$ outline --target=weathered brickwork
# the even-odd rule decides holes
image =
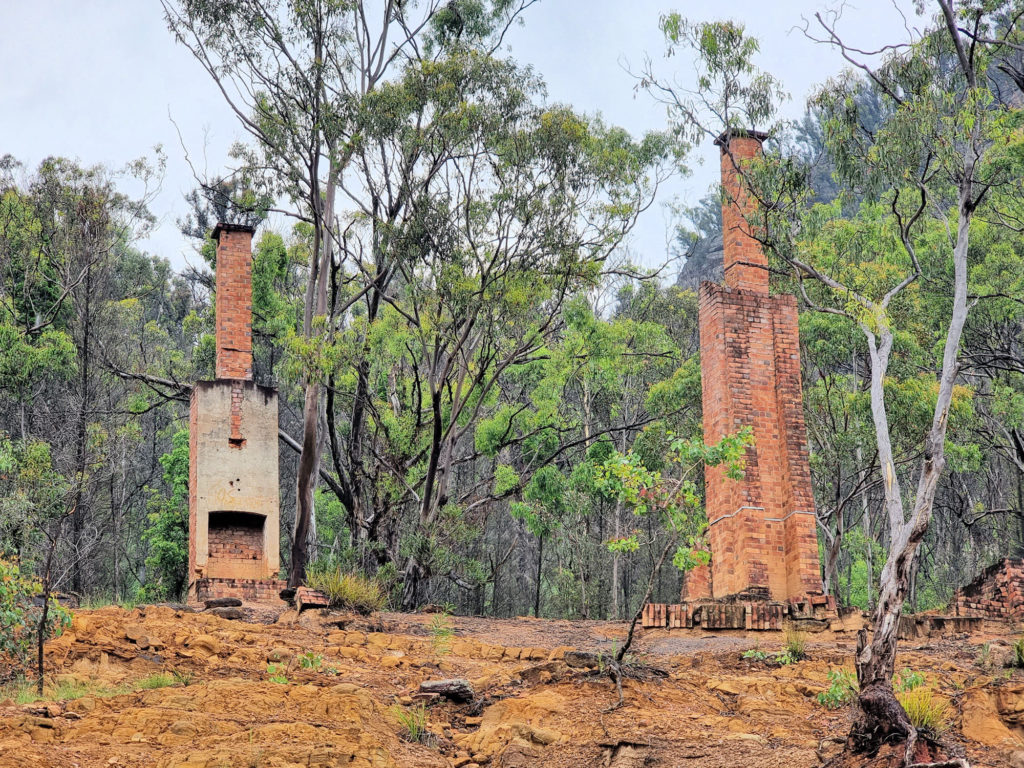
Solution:
[[[209,518],[208,537],[208,565],[206,573],[211,577],[227,577],[240,578],[244,576],[255,579],[265,577],[263,541],[264,535],[263,529],[265,518],[259,515],[251,515],[244,513],[223,512],[211,514]]]
[[[249,601],[272,602],[280,601],[280,592],[285,588],[286,584],[285,580],[268,579],[217,578],[203,578],[196,581],[194,589],[196,599],[200,601],[224,597],[232,597]]]
[[[215,333],[216,339],[216,379],[252,380],[251,275],[251,243],[253,232],[251,227],[219,224],[215,230],[215,235],[218,239],[216,281]]]
[[[191,597],[237,597],[245,599],[277,598],[279,561],[280,514],[278,492],[278,407],[276,390],[252,383],[251,310],[251,227],[219,224],[213,233],[218,240],[216,314],[217,380],[197,383],[192,391],[190,413],[189,519],[189,576]]]
[[[992,565],[970,584],[957,591],[952,602],[952,607],[955,615],[980,618],[1018,621],[1024,619],[1024,559],[1014,558],[1007,558]]]
[[[753,207],[749,192],[743,182],[741,168],[760,153],[762,141],[766,138],[766,134],[753,132],[731,136],[727,143],[724,135],[714,142],[720,147],[721,180],[724,196],[722,212],[724,260],[724,282],[729,288],[767,294],[769,289],[768,261],[759,242],[752,236],[751,225],[743,215]]]
[[[767,262],[758,241],[750,235],[742,210],[751,205],[736,167],[760,152],[760,135],[733,135],[730,154],[722,142],[723,186],[727,193],[723,206],[726,286],[703,283],[698,294],[705,440],[711,444],[747,425],[753,428],[754,445],[747,450],[744,478],[738,481],[726,479],[723,467],[708,468],[706,475],[707,508],[711,566],[687,575],[685,600],[742,595],[779,601],[797,601],[822,591],[802,401],[796,299],[788,295],[769,296]]]

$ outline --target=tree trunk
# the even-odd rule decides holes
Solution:
[[[541,585],[543,560],[544,538],[545,537],[538,537],[538,552],[534,606],[534,617],[540,618]]]
[[[314,495],[319,475],[321,445],[320,420],[320,382],[308,379],[305,383],[305,395],[303,413],[303,438],[296,479],[296,512],[288,586],[294,588],[304,583],[311,548],[316,542]],[[314,319],[327,314],[327,288],[332,260],[333,238],[333,216],[338,167],[332,162],[329,172],[326,193],[314,233],[314,255],[309,285],[307,289],[303,328],[306,339],[312,338],[314,331]]]

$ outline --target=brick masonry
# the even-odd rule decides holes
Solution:
[[[286,587],[286,581],[274,579],[213,578],[202,578],[195,581],[194,590],[196,599],[200,601],[222,597],[232,597],[247,601],[274,602],[280,601],[280,592]]]
[[[252,380],[251,313],[251,227],[218,224],[213,236],[218,237],[216,314],[217,380],[196,383],[190,402],[189,530],[189,574],[191,598],[236,597],[244,599],[277,599],[280,538],[278,443],[278,403],[276,390],[256,385]]]
[[[641,625],[645,628],[701,628],[707,630],[725,630],[732,629],[756,631],[782,630],[788,621],[797,620],[823,621],[836,617],[836,608],[833,596],[819,595],[799,604],[760,600],[754,601],[725,601],[721,600],[691,601],[679,604],[650,603],[645,606],[641,618]]]
[[[689,600],[745,595],[782,602],[796,602],[822,593],[814,508],[803,416],[796,299],[788,295],[769,295],[767,261],[743,216],[752,204],[735,167],[758,155],[763,135],[734,133],[728,145],[720,139],[723,184],[726,194],[723,204],[725,286],[703,282],[698,293],[705,441],[711,444],[749,424],[754,430],[754,445],[748,449],[743,480],[726,479],[722,467],[707,468],[706,487],[711,565],[687,574],[683,598]]]
[[[253,230],[248,227],[219,224],[214,232],[218,240],[216,279],[215,332],[216,340],[216,379],[252,380],[252,332],[251,245]]]
[[[951,607],[955,616],[976,617],[990,619],[1018,621],[1024,619],[1024,559],[1016,558],[1007,558],[996,563],[988,568],[975,580],[955,593]]]

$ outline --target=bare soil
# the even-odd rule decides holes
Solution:
[[[837,751],[851,719],[849,707],[829,711],[815,701],[831,668],[852,667],[853,631],[808,635],[808,659],[787,666],[741,658],[744,650],[780,651],[783,633],[658,630],[640,633],[622,708],[607,712],[617,697],[602,662],[625,638],[625,623],[451,617],[452,638],[432,630],[432,615],[384,614],[368,618],[334,613],[296,613],[266,606],[246,612],[248,620],[230,620],[165,605],[127,611],[113,607],[77,613],[70,631],[49,646],[46,662],[54,683],[98,690],[75,699],[22,705],[0,700],[0,768],[46,766],[93,768],[112,766],[174,768],[341,766],[348,768],[570,766],[744,768],[815,766]],[[975,766],[1024,766],[1024,672],[1001,667],[1013,637],[1006,628],[991,627],[985,635],[928,639],[904,646],[898,665],[923,673],[938,696],[950,703],[951,724],[943,739],[955,750],[965,750]],[[420,682],[453,677],[468,678],[477,696],[468,704],[416,697]],[[569,668],[561,659],[569,649],[599,653],[597,669]],[[134,684],[158,672],[176,674],[173,686],[132,691]],[[410,741],[407,724],[423,704],[426,729],[420,742]],[[883,751],[870,765],[891,765],[895,751]],[[305,652],[318,668],[303,668],[300,659]],[[131,692],[110,696],[102,693],[118,686]]]

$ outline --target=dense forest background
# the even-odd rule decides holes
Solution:
[[[188,448],[187,403],[192,383],[213,377],[214,225],[220,219],[257,224],[253,272],[254,379],[280,389],[282,562],[290,566],[311,390],[317,436],[310,561],[378,579],[395,607],[447,602],[463,613],[621,619],[635,611],[665,535],[662,521],[602,492],[600,467],[615,452],[635,457],[650,472],[682,471],[665,458],[672,440],[702,436],[696,285],[721,278],[721,195],[712,189],[697,207],[679,209],[670,254],[630,254],[628,231],[686,155],[672,129],[640,138],[544,99],[542,79],[502,55],[501,32],[529,4],[495,3],[493,11],[454,17],[442,7],[419,27],[404,27],[399,56],[383,55],[341,18],[312,32],[298,20],[290,41],[318,62],[317,51],[349,52],[298,69],[320,83],[287,77],[277,56],[244,62],[268,75],[252,104],[231,104],[261,138],[236,149],[239,172],[198,184],[181,230],[195,239],[198,266],[177,273],[163,257],[135,247],[153,219],[137,180],[152,182],[160,168],[141,162],[120,173],[55,157],[28,169],[9,156],[0,160],[0,553],[50,575],[54,587],[92,601],[179,599],[186,585]],[[933,523],[917,557],[909,600],[912,610],[942,607],[956,588],[997,557],[1024,554],[1024,232],[1003,210],[972,223],[969,317]],[[800,329],[804,395],[825,587],[844,605],[872,607],[889,536],[868,395],[869,367],[865,338],[848,318],[802,308]],[[772,136],[773,147],[806,172],[808,209],[831,222],[807,248],[845,254],[845,269],[882,281],[903,231],[888,197],[841,183],[822,110],[810,108],[803,120]],[[934,405],[952,266],[939,263],[904,306],[886,387],[897,464],[915,466]],[[223,19],[204,16],[200,2],[167,11],[172,29],[209,44]],[[886,102],[877,84],[862,77],[851,105],[867,125],[886,119]],[[942,258],[940,219],[925,216],[908,231],[922,253]],[[659,576],[655,595],[669,602],[679,595],[681,571],[667,567]],[[1020,108],[1013,72],[992,70],[993,89]],[[345,95],[328,115],[302,89],[325,90]],[[224,61],[260,42],[220,35]],[[326,165],[312,173],[303,153],[311,135]],[[799,292],[781,268],[774,289]],[[1020,177],[1024,154],[1001,159]],[[608,546],[626,540],[652,546]]]

